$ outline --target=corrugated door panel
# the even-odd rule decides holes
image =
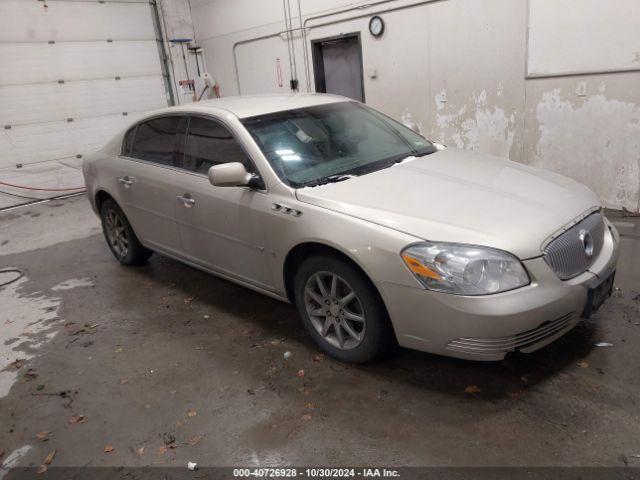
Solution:
[[[62,121],[21,126],[2,131],[0,138],[0,168],[14,167],[19,163],[25,164],[58,159],[79,155],[85,155],[99,149],[121,130],[136,119],[142,113],[134,112],[126,116],[120,114],[81,119],[73,122]]]
[[[103,80],[68,82],[63,84],[51,83],[37,86],[29,85],[20,85],[0,87],[0,127],[7,125],[14,127],[26,124],[62,121],[71,118],[75,120],[86,117],[151,110],[167,106],[163,81],[160,75],[146,77],[125,77],[120,80],[109,79]]]
[[[48,2],[45,9],[44,2],[32,0],[1,0],[0,5],[0,41],[6,42],[59,41],[69,41],[105,39],[122,40],[151,40],[155,38],[149,3],[141,1],[128,3],[110,3],[62,1]]]
[[[38,188],[59,185],[81,185],[78,154],[84,156],[100,148],[144,112],[167,106],[167,100],[153,23],[152,8],[147,0],[89,1],[0,0],[0,174],[0,180]],[[26,196],[55,195],[59,192],[34,191],[2,186],[5,206],[7,192]],[[17,204],[25,201],[14,197]]]
[[[105,42],[78,42],[47,44],[43,43],[31,43],[0,44],[0,57],[3,63],[0,73],[0,86],[22,84],[40,83],[77,80],[98,79],[132,76],[160,75],[161,68],[156,41],[121,41],[109,43]]]

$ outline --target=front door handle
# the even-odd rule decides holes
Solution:
[[[185,207],[190,208],[196,204],[195,199],[193,199],[189,193],[185,193],[184,195],[179,195],[178,194],[177,199],[182,202]]]
[[[132,186],[134,179],[133,177],[125,176],[123,177],[118,178],[118,182],[124,186],[125,188],[129,188]]]

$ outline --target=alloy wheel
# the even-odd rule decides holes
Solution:
[[[127,233],[125,228],[124,221],[119,213],[111,209],[106,212],[105,219],[105,224],[108,240],[115,253],[121,258],[125,257],[127,255],[129,248],[129,241],[127,237]]]
[[[331,345],[342,350],[347,350],[355,348],[363,341],[366,329],[366,319],[361,302],[354,290],[343,278],[331,272],[322,271],[311,275],[305,284],[304,299],[307,313],[316,331]]]

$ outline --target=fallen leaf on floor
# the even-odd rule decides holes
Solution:
[[[116,353],[121,353],[123,351],[123,347],[118,347],[113,351]]]
[[[577,365],[581,368],[588,368],[589,366],[588,362],[584,361],[581,361],[580,363],[579,361]]]
[[[308,413],[302,416],[302,419],[305,421],[310,421],[312,419],[312,415]]]
[[[481,391],[481,390],[478,386],[474,385],[470,385],[465,388],[465,393],[475,394],[476,393],[480,393]]]
[[[313,361],[317,363],[322,361],[323,357],[322,355],[314,355],[312,358]]]
[[[110,453],[114,451],[114,447],[110,444],[109,444],[104,447],[104,452],[106,453]]]
[[[29,369],[24,375],[23,378],[23,382],[28,382],[33,380],[37,378],[39,376],[38,375],[33,369]]]
[[[85,324],[82,328],[75,330],[76,331],[70,333],[69,336],[74,336],[82,334],[91,334],[95,333],[95,329],[97,328],[98,324],[93,325]]]
[[[74,415],[69,418],[69,423],[72,424],[83,423],[85,420],[85,416],[83,415]]]
[[[190,417],[194,417],[197,416],[197,411],[192,409],[190,410],[189,410],[187,414],[189,418]]]
[[[122,379],[121,381],[120,379],[120,384],[123,385],[128,383],[130,381],[127,379]]]
[[[169,445],[174,443],[176,439],[174,435],[170,433],[163,433],[162,436],[163,443],[166,445]]]
[[[305,372],[304,369],[300,369],[299,371],[298,369],[297,376],[301,378],[305,376]]]
[[[311,410],[315,410],[315,404],[311,402],[309,402],[304,406],[308,409]]]
[[[164,445],[157,449],[157,454],[160,455],[165,454],[167,450],[167,447]]]
[[[142,456],[144,454],[145,448],[144,446],[140,447],[141,448],[136,449],[136,453],[138,456]]]
[[[185,304],[189,304],[196,298],[194,297],[187,297],[189,298],[185,298],[184,301]]]
[[[46,441],[49,440],[49,436],[51,432],[47,431],[40,431],[42,432],[38,432],[36,436],[38,440],[42,441]]]
[[[50,465],[55,457],[56,453],[57,453],[56,450],[54,450],[48,454],[45,458],[43,462],[46,465]]]
[[[46,472],[47,470],[47,466],[45,465],[40,465],[37,470],[37,474],[42,474]]]
[[[188,444],[191,446],[194,446],[198,444],[203,438],[202,434],[197,436],[192,437],[188,440]]]
[[[599,347],[612,347],[613,345],[612,343],[606,342],[597,342],[599,343],[595,343],[594,346]]]
[[[16,359],[16,360],[10,363],[5,369],[8,370],[19,370],[23,365],[25,360],[23,359]]]
[[[44,384],[39,384],[36,386],[36,390],[39,391],[40,391],[44,390],[45,386]]]

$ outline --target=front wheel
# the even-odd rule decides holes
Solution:
[[[112,200],[106,200],[102,205],[100,211],[104,235],[111,251],[118,261],[124,265],[137,265],[145,263],[153,252],[142,245],[136,236],[124,213],[116,203]]]
[[[295,277],[295,303],[305,326],[321,349],[331,356],[343,361],[361,363],[371,360],[390,349],[395,344],[395,336],[391,327],[386,310],[375,288],[366,276],[351,264],[336,257],[328,255],[318,255],[306,259],[301,265]]]

